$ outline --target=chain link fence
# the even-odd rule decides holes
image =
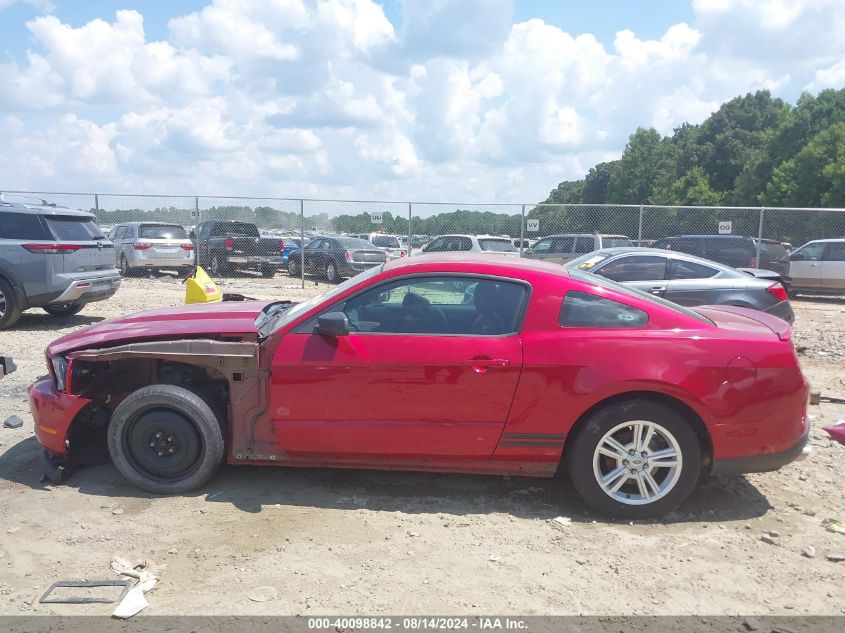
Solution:
[[[196,241],[198,225],[210,226],[215,220],[256,226],[260,237],[245,245],[240,259],[256,258],[259,263],[273,257],[279,260],[276,268],[285,273],[301,245],[321,236],[339,236],[380,242],[376,245],[391,256],[413,256],[442,236],[455,236],[449,250],[505,249],[523,254],[527,249],[554,243],[578,255],[587,244],[600,245],[594,236],[608,236],[612,245],[626,239],[635,245],[648,246],[660,239],[685,235],[729,235],[749,237],[756,245],[758,262],[764,245],[778,242],[788,250],[812,240],[845,237],[845,209],[721,207],[683,207],[644,205],[533,204],[464,204],[234,197],[96,194],[4,191],[3,198],[10,202],[41,202],[93,212],[106,233],[123,224],[140,222],[173,223],[184,226]],[[212,265],[210,252],[196,248],[196,260],[203,265]],[[293,265],[298,277],[305,278],[304,266]],[[565,236],[565,240],[546,240],[554,236]]]

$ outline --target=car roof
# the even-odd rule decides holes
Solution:
[[[746,236],[738,235],[710,234],[699,235],[687,234],[682,234],[682,235],[663,237],[656,240],[657,241],[672,239],[713,239],[736,240],[750,240],[751,238]]]
[[[646,247],[616,247],[600,249],[594,253],[606,254],[610,257],[625,254],[646,254],[659,255],[696,263],[720,270],[724,272],[736,273],[741,277],[745,275],[735,269],[720,263],[700,257],[678,251]]]
[[[812,240],[806,244],[813,243],[840,243],[845,242],[845,238],[821,238],[823,239]]]
[[[629,236],[620,234],[611,234],[589,233],[564,233],[562,234],[554,234],[540,237],[535,239],[540,239],[564,237],[591,237],[614,238],[632,239]]]
[[[525,274],[537,273],[562,277],[569,277],[568,271],[561,265],[540,260],[510,257],[502,255],[484,254],[477,254],[462,251],[462,252],[427,253],[396,259],[384,265],[384,271],[394,271],[411,272],[417,267],[421,272],[440,271],[447,272],[480,273],[503,275],[507,276],[509,272],[521,276]]]
[[[94,214],[89,212],[60,206],[42,201],[43,204],[27,204],[16,202],[12,202],[4,200],[0,202],[0,211],[5,211],[21,213],[30,213],[40,215],[49,215],[72,216],[95,218]]]

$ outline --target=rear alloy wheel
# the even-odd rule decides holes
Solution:
[[[326,279],[331,283],[335,284],[340,282],[340,277],[338,274],[336,266],[333,262],[328,262],[326,269]]]
[[[289,276],[294,277],[299,277],[300,275],[299,260],[291,258],[288,263],[288,272]]]
[[[21,309],[14,290],[9,282],[0,277],[0,330],[6,329],[11,327],[19,320],[21,313]]]
[[[43,306],[43,310],[51,316],[59,318],[69,317],[78,313],[84,308],[85,304],[81,303],[77,304],[73,303],[64,303],[62,304],[56,304]]]
[[[198,395],[184,388],[172,385],[152,385],[133,392],[115,409],[108,430],[108,448],[114,464],[124,477],[145,491],[160,494],[183,493],[201,487],[213,476],[223,462],[224,454],[223,434],[219,421],[205,401]]]
[[[617,518],[636,519],[662,515],[674,509],[690,495],[699,478],[701,469],[701,445],[688,420],[669,406],[643,399],[637,399],[608,406],[592,415],[580,429],[568,448],[567,465],[574,486],[584,500],[599,511]]]

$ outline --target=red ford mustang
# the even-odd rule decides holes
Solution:
[[[398,260],[367,271],[306,302],[228,303],[156,310],[108,320],[56,340],[46,349],[50,375],[30,386],[31,405],[47,475],[59,480],[73,465],[111,460],[122,474],[141,488],[156,493],[179,493],[203,486],[223,463],[345,467],[552,476],[562,463],[582,497],[600,511],[628,519],[663,514],[691,495],[700,475],[770,471],[806,454],[808,386],[800,370],[788,323],[764,313],[726,305],[690,310],[595,276],[536,261],[432,255]]]

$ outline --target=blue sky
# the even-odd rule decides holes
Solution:
[[[0,155],[0,188],[172,192],[330,197],[530,202],[543,198],[560,180],[580,177],[592,164],[617,157],[636,126],[653,126],[665,134],[684,121],[699,122],[731,97],[762,88],[793,102],[801,92],[845,86],[845,4],[838,0],[601,0],[589,2],[518,0],[211,0],[108,2],[101,0],[0,0],[0,143],[15,150]]]

